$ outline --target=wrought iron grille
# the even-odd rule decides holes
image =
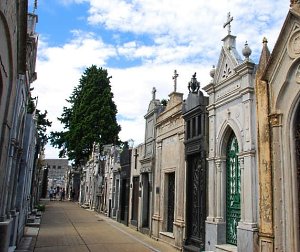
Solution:
[[[200,248],[200,250],[204,250],[205,246],[205,230],[206,208],[206,178],[205,163],[201,160],[200,153],[195,154],[188,157],[188,164],[187,199],[187,241],[187,245],[191,244],[195,246]]]
[[[226,242],[230,244],[237,245],[237,226],[240,219],[240,214],[241,210],[240,203],[240,187],[241,189],[240,180],[240,168],[237,154],[239,151],[238,144],[236,136],[233,133],[229,140],[227,148],[226,173]]]

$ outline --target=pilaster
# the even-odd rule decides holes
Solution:
[[[281,154],[282,138],[282,114],[274,113],[269,116],[271,130],[272,142],[271,148],[272,154],[272,161],[273,189],[273,198],[276,199],[273,203],[273,207],[274,211],[273,216],[274,224],[273,222],[274,230],[274,237],[281,237],[281,239],[274,239],[274,247],[278,251],[284,251],[284,243],[285,237],[282,237],[282,233],[284,233],[285,224],[285,220],[283,218],[283,210],[284,212],[283,205],[283,189],[284,187],[282,183],[283,181],[283,168],[281,164],[283,162]]]

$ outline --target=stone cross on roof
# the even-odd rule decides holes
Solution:
[[[155,100],[156,98],[156,89],[157,88],[153,87],[152,92],[152,100]]]
[[[37,0],[34,1],[33,14],[37,8]]]
[[[174,76],[172,78],[174,81],[174,92],[176,92],[177,88],[177,79],[179,75],[175,69],[174,71]]]
[[[227,25],[228,27],[228,35],[232,34],[231,33],[231,24],[229,24],[233,21],[233,17],[230,16],[230,12],[228,12],[227,19],[228,20],[224,23],[223,27],[224,29]]]

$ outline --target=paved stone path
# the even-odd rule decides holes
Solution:
[[[100,215],[93,211],[83,209],[79,207],[77,203],[66,201],[44,201],[46,204],[46,211],[43,213],[40,228],[35,242],[34,252],[103,252],[135,252],[133,251],[142,252],[151,251],[172,252],[179,251],[174,248],[164,243],[155,240],[107,217],[104,215]]]

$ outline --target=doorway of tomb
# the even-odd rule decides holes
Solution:
[[[237,227],[240,220],[241,212],[240,195],[241,191],[240,178],[240,167],[238,159],[239,148],[237,139],[234,133],[232,132],[229,139],[227,146],[226,161],[226,242],[230,244],[237,245]]]
[[[148,228],[149,227],[149,223],[150,205],[149,203],[150,199],[150,194],[149,177],[149,173],[143,173],[142,176],[142,184],[143,192],[142,196],[143,196],[142,200],[143,204],[142,215],[142,227]]]
[[[206,208],[206,179],[205,160],[201,160],[200,153],[196,153],[187,157],[187,201],[186,206],[187,224],[186,228],[187,228],[186,246],[191,245],[197,247],[201,251],[205,249],[205,230]]]
[[[173,231],[174,214],[175,196],[175,172],[170,172],[172,173],[167,173],[167,206],[166,208],[167,212],[167,216],[166,221],[167,219],[166,227],[166,231],[172,233]]]
[[[131,224],[137,226],[138,220],[138,212],[139,194],[139,176],[135,176],[134,178],[133,176],[133,180],[132,203],[132,209],[131,220]]]
[[[128,213],[129,195],[129,180],[127,179],[122,179],[121,185],[121,189],[120,202],[121,203],[120,210],[120,219],[123,224],[128,225]]]

